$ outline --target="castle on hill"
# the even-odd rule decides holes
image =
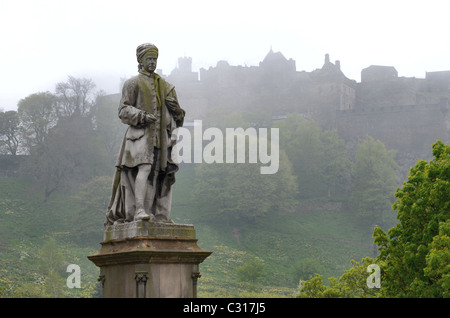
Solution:
[[[341,69],[340,61],[331,62],[327,53],[322,67],[310,72],[296,70],[295,60],[288,59],[280,52],[275,52],[271,49],[258,66],[233,66],[225,61],[219,61],[216,66],[196,72],[192,72],[192,59],[188,57],[179,58],[177,67],[166,78],[175,85],[182,105],[187,110],[187,120],[202,119],[209,110],[218,108],[230,111],[263,111],[270,114],[274,119],[283,117],[290,113],[298,113],[306,118],[315,120],[323,129],[334,129],[347,141],[355,141],[368,135],[380,140],[390,149],[396,149],[402,157],[427,159],[431,153],[431,144],[439,139],[448,144],[450,133],[450,117],[448,100],[450,96],[450,71],[427,72],[425,78],[399,77],[396,69],[392,66],[371,65],[361,71],[361,82],[347,78]]]

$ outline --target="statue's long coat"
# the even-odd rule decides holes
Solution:
[[[140,74],[128,80],[124,84],[119,109],[119,116],[123,123],[129,125],[123,140],[116,165],[116,171],[113,184],[112,194],[106,217],[106,223],[111,224],[115,222],[132,221],[134,217],[135,207],[134,184],[137,173],[137,166],[141,164],[151,164],[159,173],[157,185],[151,184],[157,188],[156,197],[161,200],[160,204],[171,204],[171,188],[176,179],[174,175],[179,166],[172,160],[171,152],[177,138],[172,138],[173,131],[178,127],[182,126],[185,112],[179,107],[174,86],[167,82],[155,73],[151,76],[142,70]],[[141,126],[140,121],[143,112],[154,114],[157,118],[156,122]],[[179,110],[175,113],[170,112],[165,104],[169,102],[176,105]],[[150,211],[153,207],[147,205],[146,210]],[[162,208],[170,210],[170,206]],[[158,149],[156,154],[154,149]]]

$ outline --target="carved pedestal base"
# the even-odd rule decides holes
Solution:
[[[194,225],[182,225],[166,223],[157,223],[145,221],[137,221],[128,223],[113,225],[106,227],[101,249],[94,255],[87,257],[100,268],[100,280],[103,286],[103,297],[126,298],[134,297],[153,298],[191,298],[197,296],[197,280],[200,276],[199,269],[199,264],[208,257],[211,253],[198,248]]]

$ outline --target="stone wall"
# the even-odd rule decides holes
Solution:
[[[347,140],[356,140],[369,135],[383,142],[388,149],[393,149],[401,153],[409,153],[416,157],[427,159],[431,156],[431,145],[438,139],[448,142],[450,137],[448,124],[449,120],[449,107],[448,102],[428,105],[415,105],[384,107],[377,107],[360,110],[340,111],[336,113],[337,130],[342,137]]]

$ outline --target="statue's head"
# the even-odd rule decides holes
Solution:
[[[158,48],[153,44],[149,43],[145,43],[140,45],[139,45],[136,50],[136,55],[138,63],[139,63],[138,68],[139,70],[143,69],[149,72],[153,72],[156,68],[156,64],[158,56]]]

